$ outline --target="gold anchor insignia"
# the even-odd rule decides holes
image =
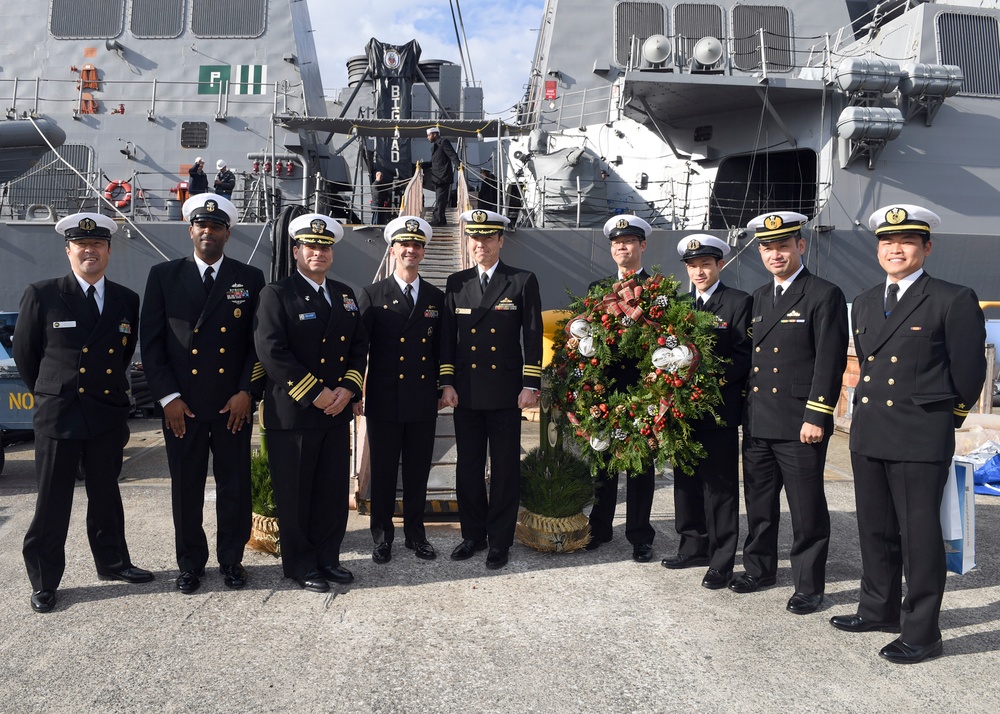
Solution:
[[[783,224],[783,221],[781,217],[777,215],[772,215],[767,217],[764,222],[765,227],[769,230],[775,230],[781,228]]]
[[[700,248],[702,244],[696,239],[691,239],[687,246],[687,250],[696,250]]]
[[[81,230],[89,232],[94,230],[97,226],[96,222],[90,218],[84,218],[79,221],[78,226]]]
[[[320,219],[315,219],[310,223],[310,227],[314,234],[323,234],[326,230],[327,225],[326,222]]]
[[[885,216],[886,222],[893,225],[897,225],[906,220],[908,216],[906,210],[902,208],[897,207],[889,210]]]
[[[218,207],[218,203],[212,200],[210,200],[205,202],[204,207],[206,211],[210,212],[214,212]]]
[[[420,230],[420,226],[418,221],[410,219],[412,220],[406,220],[405,224],[406,230],[412,233],[416,233]]]
[[[486,212],[481,210],[478,210],[472,213],[472,221],[475,223],[485,223],[488,219]]]
[[[627,218],[621,218],[617,221],[616,228],[621,229],[627,228],[630,224]]]

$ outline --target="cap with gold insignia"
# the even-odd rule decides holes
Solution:
[[[111,237],[118,229],[118,225],[109,217],[101,214],[88,212],[82,212],[66,216],[56,223],[55,229],[58,233],[64,236],[66,241],[90,239],[94,238],[103,239],[110,241]]]
[[[418,217],[406,215],[398,217],[387,224],[384,230],[385,241],[390,244],[411,241],[425,244],[431,241],[432,235],[432,228],[428,222]]]
[[[918,206],[907,204],[896,204],[881,208],[872,213],[869,219],[869,226],[875,233],[877,237],[890,234],[901,233],[915,233],[927,236],[940,225],[940,217],[932,211]]]
[[[747,228],[755,231],[755,236],[759,243],[766,243],[783,239],[793,234],[799,233],[804,225],[810,218],[800,213],[788,211],[779,211],[759,215],[749,222]]]
[[[498,213],[481,209],[476,209],[460,214],[460,221],[465,223],[465,233],[470,236],[484,235],[491,235],[503,232],[505,227],[509,223],[509,219]]]
[[[331,217],[317,213],[310,213],[299,216],[289,223],[289,236],[298,243],[324,246],[333,245],[344,237],[344,230],[340,223]]]
[[[730,253],[731,249],[727,242],[717,237],[707,234],[693,234],[680,239],[677,245],[677,251],[683,261],[699,257],[707,256],[717,259],[721,259]]]
[[[603,228],[604,235],[611,240],[624,235],[635,235],[641,240],[645,240],[650,236],[652,229],[648,222],[637,216],[629,214],[622,214],[613,216],[606,221]]]
[[[182,214],[185,220],[192,223],[196,221],[211,221],[228,227],[238,219],[238,213],[234,204],[228,199],[213,193],[202,193],[188,198],[182,206]]]

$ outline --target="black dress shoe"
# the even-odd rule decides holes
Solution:
[[[710,564],[710,559],[708,556],[682,555],[678,555],[665,558],[661,560],[661,565],[666,568],[671,569],[681,569],[693,567],[702,567]]]
[[[818,610],[823,600],[823,594],[809,594],[796,592],[788,601],[786,608],[790,613],[802,615],[814,613]]]
[[[844,615],[831,617],[830,624],[835,627],[844,631],[856,633],[872,631],[877,631],[893,633],[898,633],[902,630],[898,623],[872,621],[856,614],[854,615]]]
[[[352,572],[338,564],[330,566],[321,566],[318,571],[321,576],[327,580],[341,584],[347,584],[353,582],[355,578]]]
[[[381,543],[377,543],[374,548],[372,554],[372,560],[378,564],[384,564],[390,562],[391,558],[391,544],[383,542]]]
[[[320,572],[312,571],[299,578],[295,579],[303,589],[313,592],[322,593],[328,592],[330,588],[329,582],[324,578]]]
[[[729,589],[737,593],[744,594],[754,592],[760,588],[774,585],[776,581],[775,577],[765,578],[760,578],[745,573],[736,577],[729,584]]]
[[[194,571],[183,571],[178,577],[175,582],[176,589],[182,593],[187,594],[191,594],[198,590],[201,583],[198,572]]]
[[[610,542],[612,539],[610,536],[606,537],[600,537],[592,535],[591,538],[585,547],[585,549],[590,551],[595,550],[600,547],[602,543]]]
[[[928,645],[909,645],[898,638],[881,649],[878,655],[889,661],[898,664],[914,664],[942,656],[943,648],[941,639]]]
[[[414,542],[407,539],[404,544],[407,549],[414,550],[417,558],[428,560],[432,560],[436,558],[436,552],[432,545],[426,541]]]
[[[715,569],[709,569],[706,573],[701,583],[702,587],[714,590],[726,587],[732,577],[732,572],[722,572]]]
[[[246,585],[247,573],[241,563],[226,565],[220,565],[220,571],[224,576],[224,583],[226,587],[233,589],[238,589],[242,588]]]
[[[32,593],[30,600],[31,606],[34,611],[40,613],[47,613],[54,609],[56,602],[56,598],[55,591],[51,589],[43,589]]]
[[[643,563],[652,561],[653,553],[652,545],[647,543],[641,543],[633,546],[633,560]]]
[[[119,580],[133,584],[146,583],[151,581],[155,578],[151,572],[134,566],[131,566],[117,571],[97,574],[100,580]]]
[[[509,548],[490,548],[488,554],[486,561],[486,567],[492,570],[504,567],[509,561]]]
[[[465,560],[471,558],[475,553],[486,549],[488,544],[486,539],[475,541],[469,539],[465,539],[454,549],[450,556],[452,560]]]

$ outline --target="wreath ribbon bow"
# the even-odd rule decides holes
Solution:
[[[602,303],[603,310],[618,317],[624,315],[636,322],[642,319],[649,324],[653,324],[648,318],[644,317],[644,310],[638,304],[643,288],[637,284],[633,277],[613,284],[611,293],[604,296]]]

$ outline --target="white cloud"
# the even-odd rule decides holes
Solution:
[[[422,48],[421,59],[440,59],[461,63],[449,0],[337,0],[307,0],[324,84],[330,95],[347,84],[346,60],[364,54],[365,46],[372,37],[386,43],[403,44],[415,38]],[[462,19],[471,59],[471,75],[466,67],[465,79],[474,81],[483,87],[486,113],[503,116],[522,98],[534,55],[544,0],[506,0],[503,4],[492,0],[465,0],[461,5]]]

